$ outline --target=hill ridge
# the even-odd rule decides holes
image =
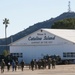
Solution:
[[[58,16],[54,18],[52,18],[48,20],[41,22],[39,22],[31,26],[30,26],[26,29],[19,32],[15,34],[10,36],[10,37],[7,38],[7,44],[10,44],[12,42],[19,40],[19,39],[24,37],[32,33],[33,32],[42,28],[52,28],[50,27],[54,24],[53,23],[59,20],[65,19],[68,18],[75,18],[75,12],[65,12],[63,13]],[[5,41],[4,37],[3,39],[0,39],[0,45],[4,45],[6,44]],[[3,47],[0,46],[0,51],[4,49],[6,48],[2,46]],[[11,42],[11,40],[12,40],[12,41]],[[9,48],[8,47],[8,49],[9,49]]]

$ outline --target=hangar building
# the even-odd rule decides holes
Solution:
[[[10,46],[10,52],[13,56],[17,56],[19,61],[21,61],[22,59],[27,63],[31,63],[29,62],[33,59],[39,59],[43,57],[43,56],[48,54],[49,55],[59,55],[63,61],[63,59],[75,59],[75,30],[69,29],[41,29],[39,30],[38,30],[34,32],[33,33],[26,36],[22,38],[17,41],[11,43]]]

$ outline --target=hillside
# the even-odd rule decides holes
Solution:
[[[59,20],[65,19],[68,18],[75,18],[75,13],[73,12],[64,12],[64,13],[54,18],[52,18],[48,20],[41,22],[35,24],[22,31],[15,34],[16,35],[11,35],[11,36],[7,38],[7,44],[10,44],[11,43],[11,39],[14,41],[12,42],[16,41],[21,38],[28,35],[37,30],[43,28],[51,28],[51,27],[54,23],[55,22]],[[6,43],[5,44],[5,39],[0,39],[0,45],[5,45]],[[0,52],[2,52],[5,48],[6,47],[0,46]],[[9,50],[9,47],[8,48]]]
[[[53,29],[75,29],[75,18],[69,18],[61,20],[54,22],[54,24],[50,27]]]

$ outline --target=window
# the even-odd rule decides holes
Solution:
[[[63,57],[75,57],[75,52],[64,52],[63,55]]]
[[[22,58],[23,57],[23,53],[11,53],[12,56],[14,56]]]
[[[63,53],[63,57],[66,57],[66,53]]]
[[[67,55],[67,57],[71,57],[71,53],[68,52]]]

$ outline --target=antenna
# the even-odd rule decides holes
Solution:
[[[70,4],[70,0],[68,3],[68,12],[71,12]]]

